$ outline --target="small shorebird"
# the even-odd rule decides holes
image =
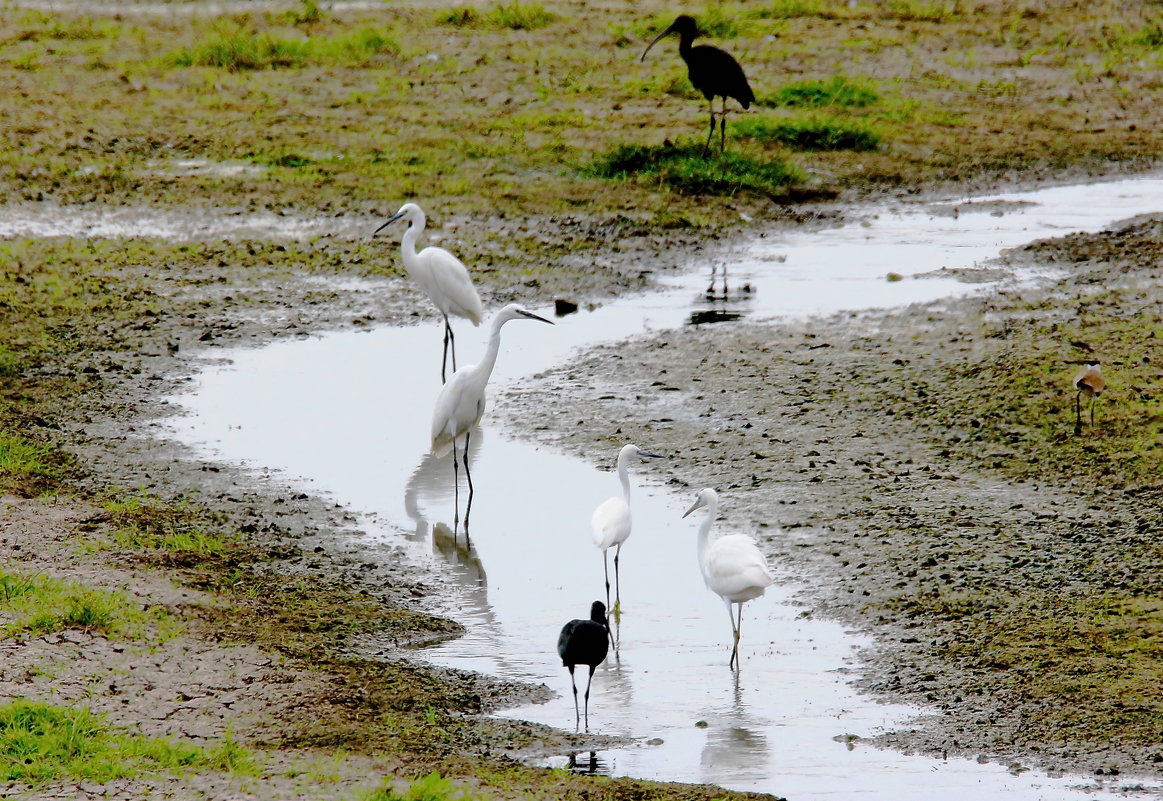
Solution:
[[[1105,386],[1105,381],[1098,361],[1088,362],[1086,367],[1075,376],[1072,383],[1077,391],[1076,400],[1076,418],[1075,435],[1080,435],[1082,426],[1081,417],[1081,401],[1083,394],[1089,398],[1090,410],[1090,425],[1094,426],[1094,412],[1095,398],[1102,393]]]

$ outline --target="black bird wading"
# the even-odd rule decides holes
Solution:
[[[642,62],[655,43],[670,34],[676,34],[680,37],[679,52],[688,69],[688,76],[695,89],[702,93],[710,105],[710,128],[703,152],[705,157],[715,130],[715,119],[719,116],[722,152],[725,148],[725,125],[727,98],[734,98],[746,110],[756,99],[739,63],[729,53],[710,45],[692,46],[692,41],[699,34],[694,18],[687,15],[681,15],[649,44],[641,58]],[[716,114],[713,101],[716,96],[722,97],[722,110]]]

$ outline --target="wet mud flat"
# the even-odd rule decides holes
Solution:
[[[975,440],[975,432],[995,422],[983,417],[971,366],[1017,364],[1031,325],[1062,325],[1063,341],[1049,348],[1063,387],[1051,425],[1074,428],[1070,374],[1105,343],[1072,341],[1066,331],[1082,314],[1159,321],[1156,289],[1163,260],[1163,223],[1155,216],[1110,231],[1042,241],[1008,252],[990,270],[1038,263],[1059,269],[1058,277],[1027,286],[1007,282],[979,296],[888,311],[838,315],[801,323],[725,324],[694,326],[595,350],[572,364],[531,377],[499,399],[496,412],[518,430],[590,459],[628,440],[668,456],[665,465],[647,467],[676,487],[717,487],[729,525],[754,533],[768,553],[814,588],[803,600],[809,613],[838,618],[875,635],[859,685],[887,700],[906,701],[933,710],[915,726],[879,737],[877,744],[936,756],[960,754],[1024,769],[1157,777],[1163,772],[1159,694],[1127,699],[1111,688],[1107,708],[1068,704],[1042,686],[1097,670],[1083,650],[1060,666],[1014,659],[1007,649],[1055,638],[1101,636],[1093,631],[1054,629],[1055,609],[1071,627],[1069,611],[1108,594],[1158,601],[1163,564],[1158,483],[1080,470],[1077,476],[1041,467],[1016,445]],[[1145,335],[1129,346],[1145,364],[1163,357],[1156,339]],[[1065,439],[1062,448],[1089,449],[1085,434]],[[1025,627],[1038,633],[1022,643],[1001,642]],[[522,423],[536,416],[535,432]]]

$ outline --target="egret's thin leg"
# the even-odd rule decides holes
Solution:
[[[729,663],[729,667],[733,667],[735,661],[737,649],[738,638],[736,626],[735,617],[732,611],[731,604],[729,600],[724,599],[728,613],[729,620],[732,628],[733,642],[733,647]]]
[[[588,700],[590,696],[590,687],[592,682],[592,678],[596,666],[592,665],[589,668],[589,677],[588,679],[584,697],[585,701],[585,720],[586,730],[588,733]]]
[[[459,482],[457,456],[456,441],[454,437],[452,445],[452,451],[454,471],[454,543],[456,538],[459,527]]]
[[[1093,429],[1095,420],[1095,407],[1097,396],[1092,395],[1090,402],[1090,423]]]
[[[607,608],[610,608],[610,584],[608,574],[608,549],[603,549],[603,556],[605,576],[606,602]]]
[[[571,677],[571,684],[573,691],[573,695],[575,703],[575,729],[580,728],[580,713],[578,703],[576,684],[574,676],[574,665],[568,666]]]
[[[736,663],[736,668],[740,667],[740,658],[738,655],[738,648],[741,637],[741,623],[743,607],[743,603],[738,603],[737,623],[735,629],[735,641]]]
[[[615,573],[615,603],[614,608],[616,616],[620,618],[620,574],[619,565],[621,542],[616,547],[614,559]]]
[[[1076,436],[1081,434],[1081,397],[1082,391],[1078,390],[1076,394],[1076,419],[1075,434]]]
[[[447,315],[445,315],[446,335],[450,344],[450,349],[454,374],[457,369],[455,350],[455,338],[453,329],[452,329]]]
[[[469,464],[469,444],[470,430],[466,430],[463,461],[469,490],[466,508],[465,525],[466,543],[469,535],[469,522],[472,504],[474,497],[474,489]]]
[[[725,301],[728,295],[728,286],[727,265],[728,264],[724,263],[722,271],[722,279],[723,295]]]
[[[450,339],[450,328],[447,316],[444,316],[445,326],[444,341],[443,345],[441,377],[442,385],[447,382],[446,375],[446,369],[448,358]]]

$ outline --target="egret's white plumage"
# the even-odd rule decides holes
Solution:
[[[630,503],[630,487],[628,469],[630,462],[642,458],[662,458],[656,454],[646,452],[632,444],[627,444],[620,450],[617,462],[617,470],[622,489],[622,495],[612,497],[601,503],[594,511],[591,520],[591,532],[595,545],[602,550],[606,576],[607,605],[609,601],[609,590],[607,550],[612,547],[616,548],[614,560],[616,579],[616,600],[613,610],[616,615],[620,610],[619,558],[621,546],[630,535],[632,526]]]
[[[453,371],[457,369],[456,364],[454,338],[449,319],[450,315],[468,319],[475,327],[483,321],[483,310],[481,301],[464,264],[447,250],[430,246],[417,253],[415,244],[426,226],[426,216],[416,203],[405,203],[396,214],[376,229],[375,234],[399,219],[407,219],[409,226],[402,239],[402,256],[405,269],[409,277],[426,293],[443,317],[445,326],[444,355],[442,359],[442,383],[445,377],[445,364],[451,344]]]
[[[697,552],[701,571],[707,587],[721,597],[726,604],[733,631],[733,649],[729,664],[734,665],[737,661],[743,603],[763,595],[767,587],[774,583],[769,566],[752,538],[742,534],[723,535],[711,540],[710,531],[718,510],[718,496],[714,489],[706,488],[698,493],[695,503],[683,514],[684,518],[703,506],[709,509],[698,530]],[[732,615],[731,604],[738,604],[738,620]]]
[[[472,501],[472,482],[468,464],[469,432],[480,420],[485,410],[486,388],[497,359],[500,343],[500,332],[503,325],[510,320],[526,318],[552,324],[553,322],[527,311],[516,304],[509,304],[499,311],[492,320],[485,354],[480,362],[457,370],[442,388],[435,402],[431,428],[431,447],[434,454],[441,456],[451,450],[453,454],[454,476],[454,487],[458,487],[458,465],[456,445],[463,443],[464,463],[470,492],[469,509]]]
[[[439,457],[453,448],[454,442],[463,440],[470,428],[481,420],[485,407],[485,391],[499,352],[501,328],[507,321],[524,318],[538,320],[552,325],[553,322],[527,311],[516,304],[508,304],[495,315],[490,325],[490,332],[484,356],[480,362],[457,370],[442,388],[435,403],[431,429],[431,450]]]

